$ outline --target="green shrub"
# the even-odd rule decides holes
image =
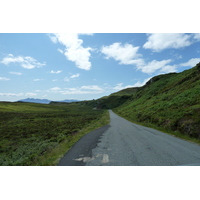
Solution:
[[[92,107],[84,106],[79,105],[81,104],[53,104],[49,105],[26,103],[11,103],[1,102],[0,107],[0,165],[31,165],[39,156],[52,149],[57,145],[64,140],[69,136],[77,132],[81,129],[86,126],[94,120],[98,120],[103,113],[103,110],[93,110]]]

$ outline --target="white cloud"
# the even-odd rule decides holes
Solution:
[[[58,87],[54,87],[49,90],[53,91],[57,91],[62,89]]]
[[[89,48],[83,48],[82,46],[78,48],[68,48],[66,52],[64,53],[67,58],[71,61],[75,62],[76,66],[81,69],[88,70],[90,70],[91,66],[91,62],[89,62],[89,58],[91,55],[89,51],[93,49]]]
[[[86,85],[88,86],[84,86],[73,88],[66,88],[62,89],[58,87],[51,88],[51,89],[46,92],[48,92],[59,93],[64,95],[69,94],[94,94],[103,93],[104,91],[105,90],[97,85]]]
[[[68,79],[68,77],[63,78],[65,79],[63,80],[68,82],[72,79],[79,77],[80,75],[78,72],[77,74],[71,75]]]
[[[64,54],[64,51],[60,49],[56,49],[62,54]]]
[[[70,80],[70,78],[66,77],[65,76],[64,81],[69,82]]]
[[[54,88],[50,88],[50,89],[45,91],[45,92],[54,93],[61,93],[62,91],[60,87],[52,87]]]
[[[195,33],[194,35],[194,39],[197,39],[195,40],[200,41],[200,33]]]
[[[25,94],[21,93],[0,93],[0,96],[7,96],[14,97],[23,96]]]
[[[18,57],[14,57],[12,54],[8,54],[8,56],[4,58],[2,58],[4,59],[0,62],[6,65],[8,65],[8,64],[13,62],[17,62],[21,63],[25,61],[24,60],[23,57],[19,56]]]
[[[22,73],[18,72],[8,72],[11,74],[18,75],[22,75]]]
[[[15,97],[24,96],[24,93],[0,93],[0,96],[6,96]],[[25,96],[32,97],[30,96],[35,96],[38,94],[34,93],[26,93]]]
[[[63,51],[59,49],[58,51],[65,54],[64,55],[68,58],[67,59],[75,63],[78,68],[86,70],[90,70],[91,66],[91,62],[89,61],[90,55],[91,57],[90,51],[93,50],[93,49],[89,47],[85,48],[82,46],[83,40],[78,38],[79,34],[75,33],[58,33],[56,34],[49,34],[50,39],[55,43],[59,43],[58,42],[65,46],[65,48],[66,48],[64,52]]]
[[[48,34],[49,37],[53,43],[57,43],[58,42],[57,37],[52,34]]]
[[[35,79],[32,81],[36,81],[35,82],[37,81],[41,81],[45,79]]]
[[[78,88],[73,89],[75,90],[70,90],[70,89],[63,91],[62,92],[63,95],[68,94],[96,94],[101,93],[103,92],[95,91],[90,91],[82,90]]]
[[[177,72],[177,65],[167,65],[163,66],[160,70],[160,72],[166,73]]]
[[[170,68],[173,71],[175,68],[175,66],[171,66],[169,68],[169,66],[167,67],[166,65],[171,62],[173,61],[170,59],[166,60],[159,61],[155,60],[154,60],[142,66],[136,67],[144,73],[148,73],[149,74],[153,73],[158,70],[161,70],[163,72],[170,72]]]
[[[6,81],[11,80],[9,78],[5,77],[0,77],[0,81]]]
[[[52,42],[57,43],[59,42],[67,48],[69,48],[73,46],[73,47],[77,47],[82,46],[80,45],[84,42],[82,40],[78,38],[78,34],[76,33],[56,33],[54,34],[49,34],[49,36],[52,41]]]
[[[80,76],[80,74],[78,73],[76,74],[75,74],[69,77],[72,78],[76,78]]]
[[[122,83],[118,83],[117,86],[116,85],[113,89],[117,90],[121,90],[125,88],[126,87],[121,86],[124,84]]]
[[[87,86],[82,86],[81,89],[91,90],[96,91],[103,91],[103,89],[97,85],[91,85]]]
[[[146,84],[152,77],[150,77],[146,79],[145,78],[143,82],[141,82],[139,81],[134,84],[133,87],[140,87]]]
[[[29,96],[27,97],[33,96],[37,96],[37,94],[35,93],[26,93],[25,96]]]
[[[196,64],[200,62],[200,58],[193,58],[191,59],[187,62],[179,64],[181,65],[179,66],[186,66],[189,67],[187,66],[192,67],[196,66]]]
[[[177,60],[182,59],[182,55],[178,54],[173,52],[174,53],[170,53],[170,56],[171,54],[173,58]]]
[[[40,63],[33,58],[28,56],[24,57],[26,56],[19,56],[15,57],[11,54],[8,54],[8,56],[3,58],[1,62],[0,60],[0,63],[2,63],[6,65],[7,65],[11,63],[19,63],[21,67],[28,69],[32,69],[38,67],[38,68],[43,66],[47,64],[43,63],[44,64]]]
[[[58,74],[62,72],[61,70],[55,71],[51,70],[51,72],[49,73]]]
[[[192,43],[190,40],[192,36],[193,35],[190,35],[182,33],[154,33],[152,34],[148,34],[148,41],[142,46],[146,49],[151,49],[157,52],[164,50],[164,49],[173,48],[177,49],[185,47],[191,45]]]
[[[118,90],[122,90],[128,88],[136,87],[140,87],[146,84],[146,82],[147,82],[153,77],[150,77],[146,79],[145,78],[143,82],[139,81],[132,85],[123,86],[123,83],[119,83],[114,87],[112,89],[120,91]]]
[[[129,44],[122,45],[121,43],[113,43],[112,45],[108,46],[103,46],[101,50],[101,52],[105,54],[106,55],[106,59],[112,58],[119,62],[119,64],[131,64],[136,65],[137,69],[143,71],[141,72],[150,74],[153,73],[158,70],[165,73],[174,72],[176,71],[176,65],[166,65],[171,62],[173,61],[171,59],[159,61],[154,60],[148,63],[145,63],[144,59],[138,58],[142,55],[137,53],[139,52],[138,51],[139,47],[134,47],[133,45]],[[125,86],[119,85],[115,87],[118,89],[126,88]]]
[[[127,88],[136,87],[138,86],[131,85],[123,86],[123,83],[119,83],[112,89],[117,90],[122,90]]]
[[[140,47],[134,47],[134,46],[130,44],[126,44],[122,45],[121,43],[113,43],[112,45],[108,46],[104,46],[101,48],[101,52],[105,54],[107,56],[104,58],[108,59],[111,58],[116,59],[114,60],[121,62],[118,64],[123,64],[127,65],[132,64],[139,65],[143,64],[143,60],[137,58],[141,56],[142,55],[137,53],[139,48]]]

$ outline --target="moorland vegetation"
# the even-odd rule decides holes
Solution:
[[[73,138],[74,142],[79,138],[80,130],[92,125],[93,130],[94,129],[105,124],[100,124],[96,127],[93,125],[99,121],[106,114],[104,110],[94,110],[90,107],[81,105],[74,103],[52,103],[47,105],[43,104],[15,102],[14,103],[8,102],[0,102],[0,165],[41,165],[39,161],[42,156],[49,153],[54,149],[58,148],[63,141],[65,143],[64,154],[68,150],[65,148],[70,148],[69,144]],[[51,165],[56,162],[53,159],[50,163],[42,162],[46,165]]]

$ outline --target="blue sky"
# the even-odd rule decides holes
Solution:
[[[151,34],[141,33],[84,33],[80,34],[74,33],[58,33],[54,34],[36,33],[0,33],[0,101],[14,101],[26,98],[35,98],[55,100],[73,99],[84,100],[96,99],[128,87],[136,87],[144,85],[151,77],[161,74],[172,72],[180,72],[196,65],[200,60],[200,34],[196,33],[191,34],[179,33],[168,33],[164,34],[158,33]]]

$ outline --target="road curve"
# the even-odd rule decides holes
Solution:
[[[77,163],[72,165],[100,166],[169,166],[192,165],[200,165],[200,146],[172,136],[159,131],[132,123],[117,115],[110,110],[110,125],[100,131],[98,137],[93,144],[93,147],[88,147],[88,154],[85,156],[80,152],[70,158],[70,159]],[[69,165],[68,163],[64,162],[63,161],[63,165]],[[64,156],[68,157],[68,153]],[[87,140],[90,140],[88,136]],[[93,134],[96,132],[94,130]]]

